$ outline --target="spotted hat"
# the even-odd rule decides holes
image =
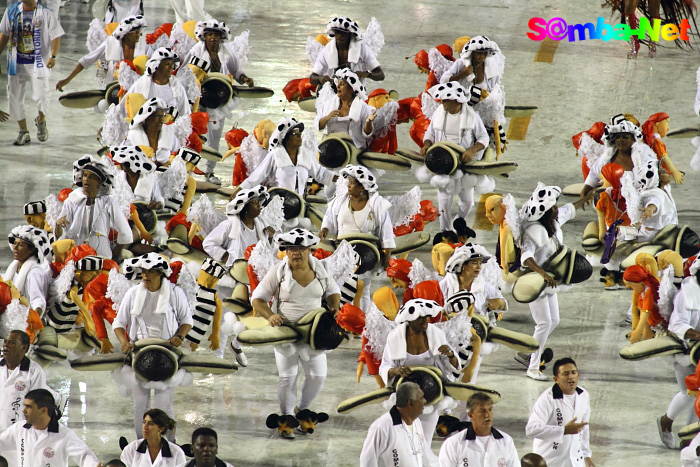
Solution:
[[[690,266],[688,270],[691,276],[696,274],[700,268],[700,255],[698,255]]]
[[[643,137],[642,133],[638,127],[631,122],[626,120],[615,120],[615,116],[613,121],[618,121],[610,125],[606,125],[604,131],[602,138],[603,143],[608,147],[612,146],[611,135],[627,133],[631,134],[636,142],[642,141]]]
[[[212,258],[206,258],[202,264],[201,270],[214,277],[221,279],[227,270],[224,267]]]
[[[196,36],[199,41],[205,41],[204,36],[207,31],[215,31],[220,33],[223,37],[223,42],[230,40],[231,36],[231,32],[227,25],[222,20],[222,22],[213,19],[196,23],[194,31]]]
[[[436,85],[428,89],[428,93],[436,100],[454,100],[461,103],[473,105],[479,102],[481,98],[481,89],[472,85],[467,91],[462,85],[455,81]]]
[[[469,307],[473,305],[475,301],[475,297],[470,291],[466,290],[460,290],[449,298],[447,300],[445,304],[446,311],[452,314],[461,313],[459,312],[467,311]]]
[[[634,185],[638,190],[643,191],[653,188],[658,187],[659,183],[659,177],[658,160],[650,160],[640,166],[635,166],[632,171],[633,173]]]
[[[476,36],[468,41],[463,47],[460,56],[462,59],[467,60],[471,57],[472,52],[477,51],[485,51],[492,55],[500,51],[500,49],[496,42],[489,39],[485,36]]]
[[[178,151],[177,155],[181,157],[187,163],[192,163],[193,165],[197,165],[201,159],[201,155],[193,149],[186,147],[181,147]]]
[[[16,240],[22,240],[32,245],[36,249],[39,263],[43,263],[49,257],[50,251],[50,246],[47,233],[43,230],[29,225],[23,225],[13,228],[8,238],[10,248],[12,248]]]
[[[304,128],[304,124],[299,122],[293,117],[289,117],[285,118],[278,123],[276,129],[272,134],[269,141],[269,147],[273,148],[281,145],[287,133],[297,126],[303,132]]]
[[[163,60],[172,59],[174,60],[174,68],[177,69],[179,64],[180,60],[176,53],[170,48],[160,47],[154,51],[149,60],[147,61],[145,75],[150,77],[154,73],[160,64]]]
[[[282,234],[276,236],[276,242],[278,243],[280,251],[284,251],[288,246],[295,246],[310,247],[316,245],[320,240],[314,233],[302,228],[295,228],[286,233]]]
[[[142,149],[137,146],[128,146],[115,146],[110,149],[110,154],[114,162],[120,165],[128,168],[133,172],[139,174],[146,174],[151,173],[156,169],[156,165],[150,161]]]
[[[47,209],[46,204],[44,200],[39,200],[41,201],[36,201],[30,202],[24,205],[23,212],[24,210],[24,215],[34,215],[46,213]]]
[[[103,267],[103,258],[93,255],[89,255],[82,258],[75,263],[76,270],[81,271],[100,271]]]
[[[441,312],[442,308],[438,303],[432,300],[420,299],[412,299],[402,305],[398,312],[394,321],[398,324],[413,321],[421,317],[435,317]]]
[[[352,35],[357,39],[361,39],[361,34],[360,29],[357,23],[348,17],[334,17],[327,23],[327,32],[328,36],[332,37],[336,36],[334,31],[342,31],[348,33]]]
[[[259,185],[249,189],[245,189],[238,192],[232,201],[227,204],[225,210],[227,216],[231,216],[238,215],[248,203],[256,199],[260,200],[262,204],[270,198],[266,187]]]
[[[368,98],[366,93],[366,89],[359,78],[356,73],[346,68],[343,68],[336,71],[334,75],[334,82],[337,88],[340,79],[341,80],[348,84],[353,90],[357,97],[364,101]]]
[[[125,276],[130,280],[134,279],[141,270],[157,270],[163,273],[168,278],[172,272],[167,258],[155,252],[152,252],[145,255],[128,259],[123,262],[122,266]]]
[[[340,171],[340,175],[347,179],[351,177],[356,179],[370,194],[376,193],[378,189],[375,176],[371,173],[369,169],[365,167],[352,165],[347,165],[342,169]]]
[[[112,174],[109,166],[107,165],[112,163],[88,154],[87,154],[73,163],[73,181],[76,186],[82,187],[82,176],[84,171],[88,171],[96,174],[101,179],[102,184],[99,190],[106,194],[112,187],[114,183]]]
[[[140,125],[150,116],[154,113],[159,110],[169,110],[169,108],[165,102],[161,99],[157,97],[153,97],[144,103],[138,111],[131,121],[130,125],[130,129],[134,129]]]
[[[485,263],[492,257],[483,246],[476,244],[467,244],[457,248],[447,262],[445,268],[446,272],[450,273],[459,274],[461,271],[464,264],[473,259],[481,259],[481,263]]]
[[[556,186],[546,186],[539,181],[537,186],[530,198],[523,206],[520,211],[523,218],[528,221],[534,221],[538,220],[550,209],[555,206],[558,198],[561,193],[561,189]]]
[[[133,31],[141,29],[146,27],[147,23],[143,15],[131,15],[121,20],[119,24],[112,34],[113,37],[119,40],[123,39],[125,35]]]

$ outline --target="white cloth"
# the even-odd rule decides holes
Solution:
[[[171,154],[179,150],[180,144],[171,125],[163,125],[158,138],[157,148],[154,157],[155,161],[161,164],[165,165],[169,164]],[[143,146],[150,147],[150,142],[141,124],[133,128],[128,130],[127,137],[124,144],[134,146]]]
[[[252,244],[256,244],[260,241],[268,241],[268,237],[264,230],[265,227],[259,218],[254,219],[254,229],[249,229],[243,224],[238,216],[228,216],[230,217],[223,221],[206,236],[202,243],[204,251],[210,256],[220,262],[227,251],[229,253],[226,263],[226,267],[231,267],[236,259],[243,258],[246,249]]]
[[[9,113],[11,119],[17,121],[24,120],[26,117],[25,92],[27,83],[31,84],[31,97],[36,106],[38,111],[46,115],[48,111],[50,98],[50,84],[48,76],[42,77],[37,77],[33,70],[35,65],[31,64],[17,64],[17,74],[8,76],[7,85],[7,95],[12,97],[9,100]]]
[[[390,214],[391,203],[383,197],[376,193],[372,193],[367,201],[367,205],[371,211],[365,222],[358,226],[360,232],[372,234],[379,239],[382,249],[395,248],[396,246]],[[354,232],[343,229],[340,224],[341,214],[349,204],[349,195],[345,194],[343,196],[335,197],[328,203],[322,224],[322,229],[327,228],[330,235],[345,235]]]
[[[0,395],[0,431],[1,431],[18,422],[23,423],[24,418],[22,413],[24,397],[30,391],[36,389],[47,389],[45,373],[39,364],[25,357],[13,371],[9,369],[4,359],[0,360],[0,388],[2,388]]]
[[[467,104],[463,104],[459,113],[460,123],[460,136],[458,140],[452,140],[451,142],[458,144],[465,149],[469,149],[477,143],[483,144],[485,149],[488,146],[489,138],[487,131],[480,116]],[[423,141],[430,141],[434,143],[451,141],[447,137],[445,130],[445,125],[447,118],[447,113],[441,104],[435,111],[431,119],[430,124],[424,136]],[[473,160],[482,160],[484,149],[474,155]]]
[[[110,35],[106,40],[92,51],[83,56],[77,61],[86,69],[92,66],[100,59],[105,60],[106,70],[106,81],[110,82],[117,78],[114,77],[116,66],[124,57],[123,52],[123,48],[120,40]],[[143,55],[150,55],[153,50],[145,41],[145,35],[142,35],[139,40],[135,45],[134,52],[134,58]]]
[[[573,399],[573,404],[569,402],[557,384],[543,392],[536,401],[526,427],[526,436],[533,438],[533,451],[543,457],[549,466],[562,467],[585,467],[584,458],[592,457],[589,442],[589,425],[586,425],[580,433],[573,435],[564,435],[565,425],[576,417],[578,423],[589,422],[591,413],[588,393],[583,388],[577,387]]]
[[[134,201],[146,202],[147,203],[154,201],[163,204],[165,203],[156,174],[154,172],[149,174],[141,174],[133,191],[134,197]],[[129,186],[127,180],[125,172],[121,171],[116,175],[122,179],[122,181],[117,181],[117,183],[123,183]]]
[[[236,57],[222,42],[219,47],[217,55],[221,64],[221,68],[219,72],[226,75],[232,75],[236,81],[240,81],[242,75],[244,74]],[[183,61],[186,64],[190,62],[191,58],[196,57],[202,59],[211,64],[212,60],[204,42],[198,42],[191,49]]]
[[[323,387],[327,373],[327,364],[326,351],[311,349],[309,344],[298,343],[294,344],[279,345],[274,347],[275,360],[279,375],[278,390],[278,396],[282,415],[293,415],[296,406],[301,410],[309,408],[314,399],[319,395]],[[305,378],[302,387],[301,399],[297,406],[297,386],[299,363],[303,367]]]
[[[482,89],[491,92],[498,83],[500,83],[500,75],[494,73],[489,75],[489,73],[494,67],[485,66],[485,80],[481,83],[474,83],[476,75],[473,73],[457,81],[467,90],[471,85],[476,85]],[[445,83],[452,81],[451,77],[461,72],[471,64],[470,60],[466,60],[462,58],[457,58],[450,67],[441,77],[440,82]],[[491,60],[490,56],[487,60]]]
[[[136,15],[143,15],[143,11],[141,8],[141,0],[109,0],[113,9],[107,9],[105,15],[105,23],[117,22],[117,23],[129,16]]]
[[[380,64],[369,46],[360,40],[351,39],[347,61],[352,72],[370,72],[380,66]],[[332,38],[319,53],[313,68],[313,73],[322,76],[333,77],[335,72],[339,65],[338,60],[338,56],[335,38]]]
[[[2,277],[4,281],[12,281],[19,291],[20,295],[28,299],[30,307],[35,310],[41,309],[42,311],[46,311],[47,298],[49,290],[51,279],[48,272],[37,262],[36,258],[32,257],[25,261],[18,274],[17,267],[20,264],[16,260],[11,263]]]
[[[682,467],[700,467],[700,457],[697,453],[700,445],[700,436],[696,435],[688,446],[681,450],[680,459],[681,457]],[[700,103],[698,101],[700,98],[696,96],[696,114],[699,109]]]
[[[468,466],[491,467],[520,467],[519,457],[512,438],[507,434],[492,428],[490,436],[484,437],[478,437],[470,425],[468,428],[452,435],[443,444],[440,450],[439,457],[440,467],[459,467]]]
[[[349,113],[346,117],[335,117],[328,122],[325,128],[325,134],[342,131],[345,126],[344,121],[348,121],[346,133],[352,138],[354,146],[360,149],[367,148],[368,143],[372,133],[365,133],[364,126],[367,119],[376,109],[370,106],[356,95],[351,105]],[[333,111],[339,109],[341,104],[339,97],[336,95],[326,101],[324,106],[318,111],[314,121],[314,129],[320,132],[320,120],[328,115]],[[333,122],[337,120],[341,120],[342,127],[338,129]]]
[[[696,276],[690,276],[683,279],[680,292],[676,294],[673,303],[673,311],[669,320],[669,331],[675,333],[679,338],[683,339],[687,331],[691,329],[700,331],[700,286],[699,288]]]
[[[616,148],[606,148],[602,155],[590,164],[589,163],[590,170],[589,174],[586,178],[584,184],[590,187],[596,187],[600,181],[600,175],[602,168],[613,160],[616,153]],[[645,166],[648,161],[656,161],[656,156],[652,149],[643,142],[640,141],[633,144],[632,149],[632,160],[634,165]]]
[[[423,467],[423,452],[431,449],[423,434],[423,430],[420,419],[415,419],[410,427],[403,421],[395,405],[391,410],[378,418],[371,424],[364,442],[360,456],[360,467]]]
[[[0,433],[0,452],[5,456],[12,467],[69,467],[69,459],[82,467],[96,467],[99,462],[96,456],[80,438],[71,430],[57,421],[52,421],[46,430],[38,430],[34,428],[30,424],[16,423]],[[15,456],[5,454],[12,451]]]
[[[88,230],[83,228],[88,212],[86,203],[87,199],[84,194],[82,188],[76,188],[64,202],[59,218],[66,217],[69,223],[69,227],[65,229],[61,238],[74,240],[78,245],[87,243],[95,249],[98,255],[108,258],[113,257],[108,236],[109,232],[112,228],[117,231],[118,235],[116,242],[122,245],[127,245],[133,242],[133,235],[127,219],[113,196],[97,196],[94,201],[94,215],[92,229]]]
[[[332,183],[334,174],[319,163],[315,156],[302,146],[298,150],[296,166],[293,164],[285,148],[281,145],[271,150],[260,164],[239,186],[243,189],[250,189],[261,184],[268,178],[270,174],[274,174],[276,182],[275,186],[282,187],[296,192],[303,198],[305,194],[307,178],[311,177],[320,182],[327,185]]]
[[[539,344],[538,350],[530,356],[530,361],[528,369],[534,371],[539,371],[541,356],[545,349],[548,337],[558,325],[560,321],[560,317],[557,293],[542,293],[538,298],[528,304],[535,326],[533,337]]]
[[[669,225],[678,225],[678,216],[675,202],[670,192],[670,185],[663,188],[651,188],[640,193],[640,203],[646,208],[653,204],[656,208],[656,212],[649,219],[642,221],[640,228],[640,236],[652,237],[661,230]]]
[[[508,311],[508,303],[498,287],[477,278],[473,282],[470,291],[474,297],[474,311],[484,316],[488,316],[488,304],[487,300],[492,299],[500,299],[506,301],[506,308],[498,311],[503,312]],[[439,284],[445,300],[446,301],[456,293],[460,291],[457,275],[453,273],[447,273],[444,278],[440,280]]]
[[[204,10],[204,0],[170,0],[170,4],[175,12],[176,18],[176,22],[183,23],[191,20],[197,22],[209,20],[213,18]]]
[[[172,98],[165,101],[167,106],[176,108],[180,116],[177,118],[183,118],[191,114],[191,107],[187,97],[187,94],[184,86],[178,78],[174,76],[170,76],[169,81],[170,92],[172,93]],[[141,94],[148,100],[154,97],[161,97],[156,92],[157,85],[153,81],[152,76],[145,75],[137,79],[121,100],[119,105],[121,114],[126,118],[125,98],[128,94],[135,93]]]
[[[520,240],[521,254],[521,263],[524,267],[526,259],[533,258],[540,267],[557,251],[557,243],[563,245],[563,235],[560,227],[567,222],[575,217],[576,213],[575,207],[570,203],[558,207],[558,212],[555,235],[550,238],[547,233],[547,231],[539,221],[528,222],[525,227],[523,236]]]
[[[185,454],[179,446],[164,439],[162,439],[161,451],[152,463],[146,442],[147,441],[139,439],[131,442],[123,450],[120,458],[128,467],[182,467],[186,462]]]

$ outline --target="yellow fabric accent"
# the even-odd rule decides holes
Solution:
[[[384,286],[377,290],[373,295],[373,300],[378,309],[384,313],[387,318],[393,321],[398,313],[399,307],[398,299],[391,288],[387,286]]]
[[[141,55],[134,58],[133,63],[136,68],[138,73],[142,76],[145,72],[146,68],[146,64],[149,58],[147,55]]]
[[[446,264],[449,259],[454,252],[454,248],[452,248],[449,244],[443,243],[439,243],[432,247],[431,258],[433,267],[438,274],[444,276]]]
[[[327,45],[330,40],[327,36],[323,34],[318,34],[320,35],[315,36],[315,40],[319,43],[324,46]]]
[[[516,260],[514,241],[510,227],[501,225],[499,228],[500,256],[499,260],[501,268],[507,272],[509,268]]]
[[[196,24],[196,21],[192,20],[188,21],[183,24],[183,29],[187,35],[191,38],[196,42],[198,42],[198,40],[194,32]]]
[[[138,93],[133,93],[126,96],[125,106],[127,114],[126,122],[131,122],[142,106],[145,104],[146,100],[142,94]]]
[[[516,117],[512,118],[508,127],[507,134],[506,136],[508,141],[519,140],[525,140],[531,116],[527,116],[525,117]]]
[[[455,39],[455,40],[453,44],[453,49],[455,53],[455,55],[459,56],[465,44],[471,40],[471,37],[467,36],[462,36]]]
[[[105,32],[107,33],[110,37],[119,25],[119,22],[114,22],[107,24],[105,27]]]
[[[554,56],[559,45],[559,41],[555,41],[549,38],[545,38],[540,44],[538,51],[534,59],[535,62],[548,63],[552,63]]]

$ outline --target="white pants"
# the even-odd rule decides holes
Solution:
[[[453,215],[452,212],[453,199],[454,193],[442,189],[438,189],[438,206],[440,214],[440,231],[452,230]],[[474,203],[474,186],[470,188],[462,188],[458,193],[458,212],[457,216],[465,219],[471,211]]]
[[[151,398],[151,390],[143,387],[140,381],[137,386],[133,389],[134,409],[134,426],[137,438],[139,439],[143,438],[142,428],[144,413],[152,408],[160,409],[167,413],[171,418],[175,418],[173,407],[173,402],[174,388],[163,390],[153,390],[153,395]],[[165,437],[172,442],[175,437],[174,430],[168,430]]]
[[[431,445],[437,423],[440,415],[439,411],[434,409],[431,413],[428,414],[424,413],[419,416],[422,426],[426,443],[428,449],[424,450],[423,457],[423,467],[438,467],[439,463],[439,457],[431,450]]]
[[[275,358],[279,376],[278,393],[281,415],[294,415],[294,410],[297,398],[297,385],[299,362],[303,366],[305,377],[301,394],[301,399],[298,405],[299,410],[307,409],[322,390],[327,373],[327,361],[325,352],[312,350],[308,344],[292,344],[297,347],[306,346],[310,358],[306,360],[302,359],[297,351],[287,357],[275,348]]]
[[[539,348],[536,352],[532,354],[530,359],[529,370],[539,370],[541,355],[544,349],[548,337],[557,326],[560,320],[557,294],[547,294],[543,293],[535,300],[529,304],[531,314],[535,323],[535,328],[533,336],[539,344]]]
[[[205,21],[211,19],[211,16],[204,11],[204,0],[170,0],[171,5],[175,13],[177,22],[181,22],[183,23],[192,20],[198,22]]]
[[[49,89],[49,73],[43,78],[36,78],[34,74],[34,64],[17,64],[17,70],[16,75],[8,75],[8,80],[7,89],[9,104],[9,110],[10,118],[19,121],[26,119],[26,107],[24,102],[26,85],[29,81],[32,89],[32,99],[37,106],[38,111],[46,115],[48,111],[50,94]]]
[[[215,110],[209,110],[204,108],[200,110],[210,113],[210,118],[214,118],[216,120],[210,120],[207,129],[208,129],[206,137],[207,139],[206,144],[217,151],[219,151],[221,138],[223,133],[225,118],[221,111]],[[205,172],[209,174],[213,174],[217,161],[206,160],[206,168]]]
[[[694,405],[695,397],[688,396],[685,381],[685,377],[695,373],[695,367],[691,365],[683,365],[677,362],[674,356],[674,360],[673,365],[676,378],[679,387],[679,391],[672,399],[666,412],[666,416],[673,421],[685,411],[688,411],[688,418],[687,423],[689,424],[698,420],[694,411]]]

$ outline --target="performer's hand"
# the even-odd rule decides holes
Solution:
[[[54,67],[55,65],[55,60],[54,58],[50,58],[47,62],[46,66],[50,69]]]
[[[8,120],[9,118],[9,114],[1,110],[0,111],[0,122],[4,122]]]
[[[501,299],[486,299],[487,305],[490,310],[498,310],[502,309],[502,306]]]
[[[400,366],[402,367],[398,367],[390,369],[388,373],[388,377],[391,378],[395,376],[400,377],[405,377],[411,374],[411,370],[409,367],[405,366]]]
[[[450,358],[454,357],[454,353],[451,348],[448,345],[444,344],[438,348],[438,350],[441,354]]]
[[[465,77],[470,75],[474,73],[474,69],[472,65],[470,64],[471,65],[467,66],[463,73]]]
[[[68,83],[69,85],[70,80],[66,78],[67,79],[59,80],[56,85],[56,90],[63,92],[63,87],[65,87]]]
[[[181,336],[176,335],[169,339],[168,342],[172,345],[176,347],[180,347],[182,345],[183,341],[180,337]]]
[[[474,152],[471,147],[470,149],[465,150],[461,155],[461,159],[462,163],[469,163],[472,159],[474,155]]]
[[[364,71],[359,71],[354,73],[359,77],[360,80],[365,79],[370,76],[370,72]]]
[[[56,225],[62,227],[60,228],[65,228],[69,226],[69,223],[66,217],[64,216],[56,221]]]
[[[269,226],[266,226],[263,231],[267,234],[269,238],[271,238],[273,237],[275,233],[275,229],[273,227]]]
[[[557,284],[554,278],[549,274],[545,272],[541,275],[545,281],[546,285],[550,287],[556,287]]]
[[[243,82],[249,87],[254,87],[254,81],[253,79],[249,77],[244,75],[243,78]]]
[[[106,339],[101,339],[101,353],[104,354],[109,354],[113,352],[114,347],[111,343],[108,338],[104,338]]]
[[[376,111],[375,111],[367,117],[366,122],[372,122],[376,117]]]
[[[643,211],[642,212],[641,217],[640,217],[642,221],[650,219],[655,213],[657,208],[653,205],[651,205],[647,207],[639,210]]]
[[[133,343],[129,342],[128,342],[122,345],[122,352],[125,354],[129,353],[134,347]]]
[[[425,158],[428,151],[431,145],[430,143],[424,143],[424,144],[420,151],[420,155],[424,158]]]
[[[274,314],[267,318],[270,325],[270,326],[274,327],[282,325],[284,321],[284,318],[279,314]]]
[[[319,232],[319,236],[318,234],[320,240],[323,241],[326,239],[329,233],[328,228],[324,228]]]
[[[576,423],[577,418],[575,416],[572,420],[565,425],[565,430],[564,434],[566,435],[577,434],[581,432],[585,426],[589,425],[587,422],[581,423]]]
[[[595,467],[594,463],[592,462],[591,458],[584,458],[585,463],[585,467]]]
[[[150,209],[157,210],[162,208],[162,204],[158,202],[154,201],[152,201],[148,204],[148,208]]]
[[[332,110],[326,117],[326,119],[330,120],[331,119],[340,116],[340,111],[338,110]]]

